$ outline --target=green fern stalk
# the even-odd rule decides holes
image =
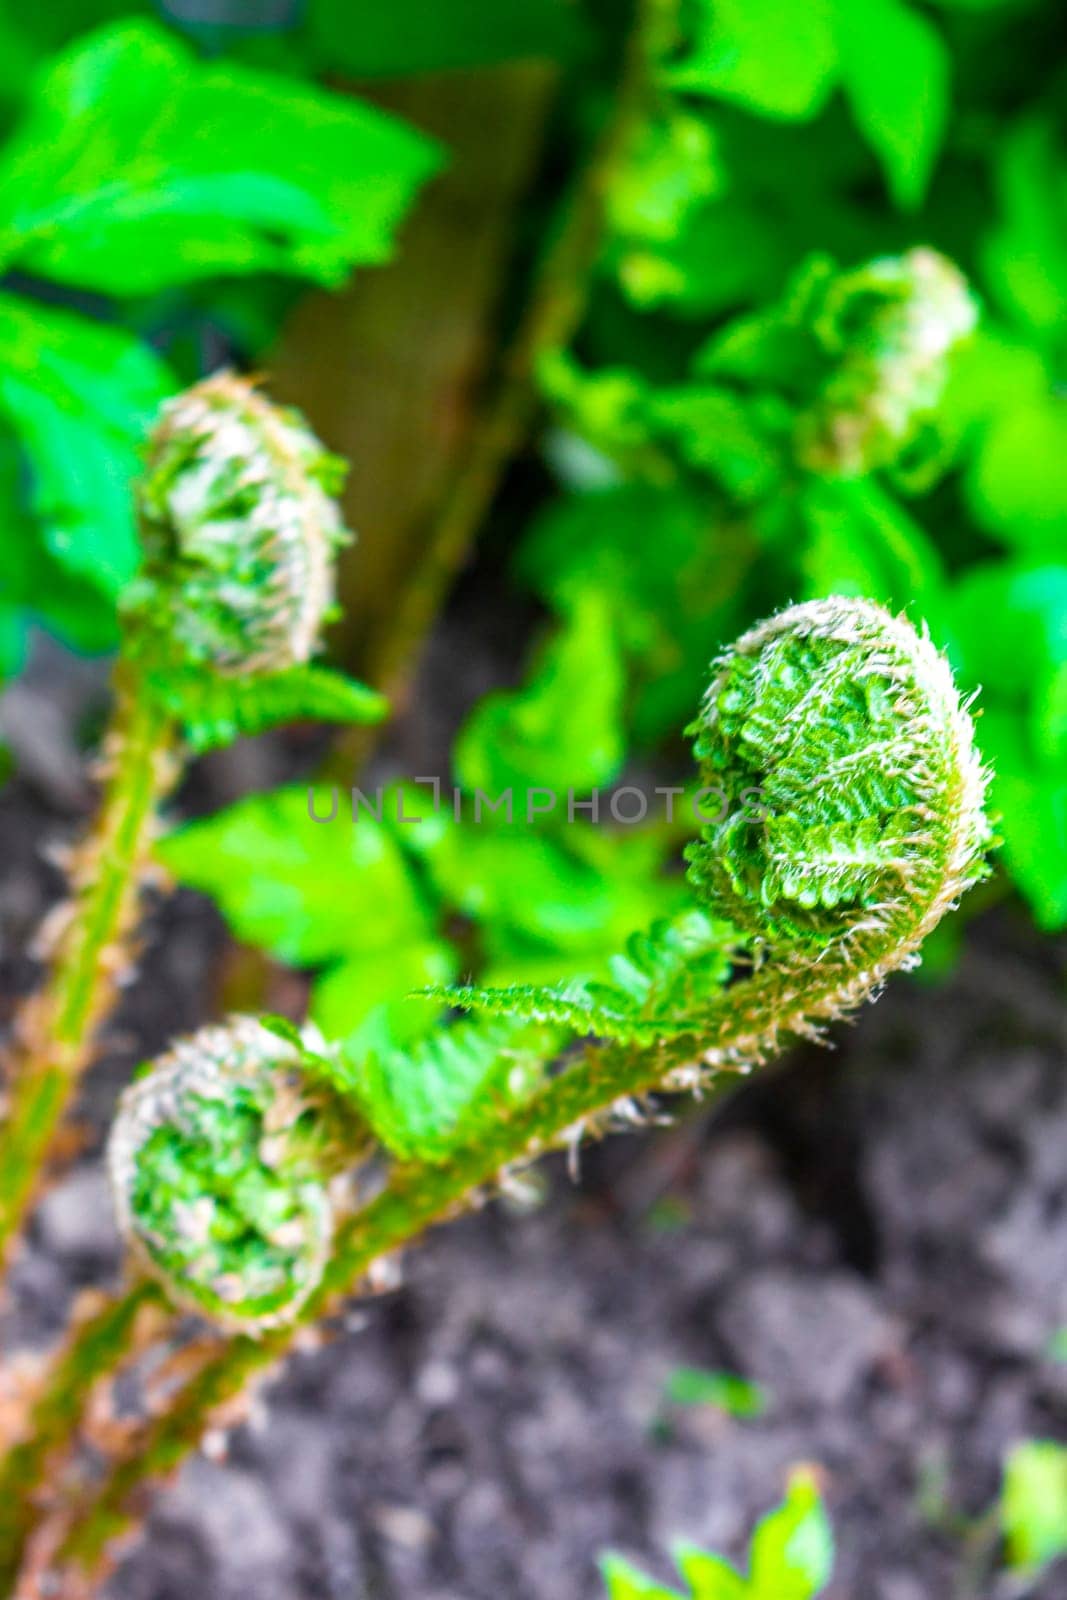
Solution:
[[[35,1498],[51,1474],[52,1461],[68,1448],[95,1382],[113,1372],[126,1357],[142,1311],[150,1305],[165,1303],[162,1291],[155,1283],[142,1278],[122,1296],[107,1298],[89,1315],[76,1321],[53,1363],[47,1383],[29,1409],[20,1436],[0,1465],[0,1585],[6,1594],[16,1575],[13,1565],[35,1515]]]
[[[514,1166],[607,1129],[616,1111],[659,1090],[700,1089],[749,1070],[797,1036],[810,1036],[878,991],[890,971],[914,963],[922,939],[982,871],[989,830],[982,810],[986,777],[974,750],[972,724],[942,656],[908,624],[865,602],[833,599],[790,609],[744,636],[718,664],[694,730],[705,779],[734,793],[759,790],[759,808],[739,807],[706,830],[690,861],[694,885],[714,917],[728,916],[747,944],[750,966],[732,985],[702,997],[687,994],[685,1014],[673,1023],[661,1013],[660,1036],[640,1047],[626,1026],[619,1037],[592,1044],[527,1098],[499,1107],[441,1160],[397,1161],[379,1197],[339,1223],[329,1264],[297,1315],[303,1324],[335,1309],[379,1259],[466,1208]],[[287,1352],[294,1331],[276,1327],[238,1337],[208,1357],[192,1383],[149,1426],[136,1459],[122,1460],[62,1536],[52,1578],[73,1592],[106,1562],[110,1542],[142,1511],[145,1482],[172,1469],[252,1377]],[[463,1004],[539,1017],[551,1008],[552,991],[465,991]],[[558,1021],[572,991],[559,991],[553,1013]]]
[[[137,922],[138,903],[148,868],[154,818],[161,798],[170,790],[178,771],[175,724],[152,697],[141,694],[137,677],[126,663],[120,671],[114,725],[105,745],[106,785],[101,809],[89,837],[76,851],[71,864],[72,899],[61,909],[62,926],[52,945],[47,986],[26,1005],[18,1022],[7,1112],[0,1130],[0,1257],[6,1252],[40,1183],[45,1156],[91,1053],[92,1042],[129,964],[128,946]]]
[[[165,406],[149,447],[147,467],[138,492],[145,551],[144,567],[124,606],[124,643],[116,675],[116,711],[105,745],[105,788],[99,816],[71,863],[72,898],[52,924],[49,972],[43,991],[28,1003],[17,1025],[5,1117],[0,1127],[0,1259],[4,1256],[39,1188],[54,1136],[91,1056],[96,1035],[129,971],[142,887],[151,875],[150,853],[159,806],[181,773],[184,755],[298,716],[360,721],[381,717],[385,703],[362,686],[308,665],[333,604],[333,563],[345,534],[334,498],[342,472],[295,413],[278,410],[245,381],[223,373],[191,388]]]

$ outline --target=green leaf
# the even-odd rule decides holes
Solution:
[[[300,666],[276,673],[231,679],[201,674],[178,674],[156,680],[156,690],[173,715],[181,722],[188,743],[197,754],[225,746],[239,737],[254,735],[290,722],[311,721],[357,724],[378,723],[388,714],[388,703],[383,696],[354,680],[319,666]]]
[[[680,880],[663,877],[663,866],[673,846],[657,832],[646,835],[637,829],[613,834],[577,820],[550,833],[529,827],[517,817],[513,827],[484,818],[458,825],[444,812],[403,830],[405,847],[418,856],[442,904],[481,925],[490,959],[507,961],[517,945],[537,947],[555,961],[565,958],[570,973],[585,976],[606,971],[605,962],[635,926],[642,926],[675,909],[686,892]]]
[[[1067,498],[1058,461],[1067,443],[1067,409],[1039,349],[1001,328],[986,323],[961,350],[951,370],[943,408],[948,424],[971,448],[965,479],[966,500],[976,521],[1001,541],[1023,552],[1058,557],[1067,520]]]
[[[17,102],[23,95],[26,82],[36,61],[36,53],[33,44],[20,23],[13,18],[0,13],[0,100]]]
[[[647,404],[650,422],[675,442],[684,461],[711,476],[740,505],[752,504],[772,493],[782,478],[784,464],[782,451],[775,437],[788,434],[789,413],[768,396],[754,401],[711,386],[689,386],[658,392]]]
[[[526,1098],[540,1080],[544,1061],[553,1054],[554,1038],[544,1030],[508,1020],[467,1021],[434,1031],[405,1050],[369,1055],[352,1069],[351,1088],[378,1137],[400,1160],[444,1162],[459,1145],[494,1127],[503,1109]]]
[[[813,1600],[830,1580],[834,1561],[834,1542],[830,1524],[813,1477],[805,1472],[798,1472],[792,1479],[784,1504],[761,1521],[753,1537],[750,1558],[750,1600]]]
[[[36,60],[64,49],[74,37],[122,17],[155,14],[161,9],[159,0],[50,0],[48,6],[34,7],[18,6],[18,28],[26,49],[32,50],[30,59]],[[22,85],[23,94],[32,86],[32,79]],[[7,9],[15,9],[9,4]]]
[[[41,530],[30,514],[29,498],[33,488],[32,475],[14,429],[0,417],[0,608],[10,614],[12,627],[21,639],[28,625],[35,622],[63,640],[68,646],[90,655],[113,650],[118,642],[118,624],[113,598],[86,584],[75,571],[67,571],[45,547]]]
[[[947,613],[950,626],[950,652],[963,682],[981,687],[976,742],[993,771],[991,802],[1002,836],[1006,862],[1041,926],[1051,930],[1067,924],[1067,779],[1063,759],[1067,731],[1067,566],[1006,562],[987,562],[971,569],[955,586]]]
[[[572,54],[579,34],[574,7],[561,0],[453,0],[445,7],[437,0],[395,0],[391,5],[364,5],[355,18],[351,0],[314,0],[308,21],[311,41],[326,64],[359,77],[424,72],[532,58],[564,59]]]
[[[210,819],[186,825],[164,838],[156,848],[164,865],[183,883],[215,897],[236,937],[263,947],[284,961],[307,966],[348,958],[361,951],[383,951],[426,939],[432,932],[431,912],[404,856],[387,826],[362,813],[354,825],[339,802],[334,821],[313,821],[309,813],[309,790],[292,788],[249,798]]]
[[[681,1365],[670,1373],[665,1386],[664,1397],[671,1404],[682,1406],[710,1406],[738,1419],[752,1419],[765,1414],[768,1403],[766,1393],[760,1386],[732,1373],[711,1371]]]
[[[942,420],[950,432],[965,439],[979,437],[984,426],[1001,413],[1032,402],[1049,392],[1049,379],[1045,362],[1040,352],[1004,328],[984,317],[971,337],[959,347],[950,365],[941,408]]]
[[[969,498],[981,523],[1005,542],[1015,547],[1053,555],[1062,551],[1067,525],[1067,481],[1061,467],[1067,453],[1067,397],[1047,391],[1025,402],[1001,410],[989,423],[968,479]]]
[[[635,694],[632,725],[642,741],[683,724],[700,696],[708,663],[744,621],[735,588],[725,575],[706,495],[638,483],[562,498],[543,513],[526,536],[519,557],[519,575],[547,601],[564,607],[572,593],[597,593],[611,609],[612,628],[624,654]]]
[[[667,71],[668,80],[677,90],[726,98],[762,115],[800,120],[818,113],[832,89],[839,58],[831,0],[697,0],[691,51],[681,63]]]
[[[1050,118],[1042,114],[1025,116],[998,145],[995,173],[1001,221],[986,243],[986,268],[996,294],[1005,308],[1043,337],[1051,340],[1060,336],[1067,313],[1067,180],[1064,173],[1064,156],[1055,124]]]
[[[1001,1503],[1001,1520],[1007,1543],[1008,1564],[1012,1569],[1034,1572],[1067,1554],[1067,1447],[1049,1440],[1028,1440],[1016,1446],[1006,1460]]]
[[[955,585],[949,608],[951,638],[950,651],[964,681],[984,688],[983,699],[1011,700],[1016,711],[1030,698],[1035,684],[1067,660],[1067,565],[999,561],[982,563],[971,568]]]
[[[151,352],[126,333],[70,313],[4,294],[0,296],[0,408],[18,435],[33,468],[32,506],[42,523],[47,552],[68,571],[114,597],[134,572],[138,556],[130,483],[140,468],[140,447],[159,406],[174,385],[169,372]]]
[[[614,247],[614,265],[623,294],[641,311],[664,306],[679,316],[700,317],[724,311],[774,291],[795,255],[795,245],[778,216],[769,217],[767,204],[733,193],[688,210],[674,234],[658,241],[623,239]]]
[[[342,281],[353,265],[387,260],[396,228],[418,187],[440,162],[432,143],[375,109],[288,80],[227,63],[202,64],[176,39],[148,21],[116,23],[76,43],[47,69],[38,85],[30,111],[0,160],[0,255],[23,269],[116,295],[147,294],[178,283],[229,273],[290,272],[330,285]]]
[[[744,1581],[732,1566],[721,1558],[694,1547],[682,1545],[674,1550],[674,1559],[691,1592],[691,1600],[744,1600],[749,1592]]]
[[[636,127],[625,160],[607,196],[609,223],[615,235],[632,241],[670,242],[689,216],[704,202],[722,193],[726,186],[715,130],[709,120],[670,102]]]
[[[835,0],[835,23],[844,87],[859,127],[885,169],[892,197],[901,208],[914,209],[924,197],[944,133],[949,109],[950,57],[939,32],[926,18],[902,0]]]
[[[832,482],[812,476],[802,488],[802,507],[809,534],[800,560],[805,580],[803,598],[817,598],[840,593],[877,600],[895,610],[914,605],[914,615],[928,623],[938,637],[941,631],[939,612],[943,604],[944,573],[937,548],[916,521],[871,479]]]
[[[685,1600],[677,1592],[655,1582],[618,1556],[608,1555],[601,1559],[601,1572],[605,1582],[608,1600]]]
[[[983,705],[977,731],[980,750],[992,768],[991,811],[1003,841],[1003,854],[1013,878],[1029,902],[1037,924],[1048,932],[1067,926],[1067,779],[1061,765],[1044,766],[1027,735],[1027,721],[1017,705],[1006,709],[991,694]]]
[[[843,85],[861,131],[885,168],[893,197],[901,206],[914,207],[923,197],[943,135],[948,113],[949,55],[938,32],[921,14],[900,0],[871,0],[859,6],[850,0],[696,0],[692,52],[666,73],[674,88],[728,99],[766,117],[803,120],[819,113],[839,80]]]
[[[785,1503],[762,1520],[752,1539],[750,1577],[747,1582],[722,1558],[684,1544],[675,1549],[675,1559],[687,1586],[685,1596],[660,1586],[618,1557],[609,1555],[600,1563],[608,1588],[608,1600],[813,1600],[829,1580],[833,1563],[833,1537],[813,1478],[806,1472],[793,1475]]]
[[[264,1029],[295,1048],[302,1054],[305,1048],[304,1039],[298,1026],[289,1019],[281,1016],[270,1014],[266,1014],[259,1017],[260,1024]]]
[[[494,798],[511,788],[522,808],[530,790],[541,789],[552,793],[565,808],[569,788],[579,792],[598,787],[616,775],[625,754],[625,733],[622,719],[624,680],[608,602],[594,591],[574,596],[562,628],[549,640],[525,685],[517,691],[492,693],[480,703],[460,734],[454,749],[454,768],[463,788],[472,793],[480,791]]]
[[[309,1015],[327,1037],[341,1042],[350,1054],[402,1047],[441,1019],[441,1003],[412,998],[413,992],[431,986],[444,985],[454,980],[459,969],[458,955],[448,943],[424,935],[352,953],[348,958],[326,970],[314,983],[309,1004]]]
[[[25,630],[20,614],[15,608],[6,604],[0,598],[0,685],[8,678],[15,676],[22,666],[25,652]]]

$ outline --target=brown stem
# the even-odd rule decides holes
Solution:
[[[537,369],[544,355],[567,346],[582,321],[600,249],[607,200],[649,96],[657,47],[668,8],[673,11],[674,0],[640,0],[611,117],[566,203],[558,231],[541,264],[524,316],[501,365],[494,393],[473,438],[467,461],[448,493],[412,577],[379,634],[365,671],[369,682],[382,690],[400,712],[405,708],[425,640],[489,510],[507,466],[522,446],[538,414]],[[346,777],[366,760],[378,735],[371,727],[356,729],[337,748],[331,769]]]

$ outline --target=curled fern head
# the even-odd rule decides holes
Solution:
[[[343,481],[343,465],[325,451],[298,413],[273,406],[248,381],[223,372],[196,385],[166,404],[150,441],[147,467],[138,492],[144,548],[144,570],[132,590],[127,613],[161,641],[169,657],[189,667],[208,666],[224,674],[275,672],[306,662],[318,646],[321,630],[333,607],[335,554],[347,538],[335,498]]]
[[[914,948],[970,883],[981,877],[989,832],[983,809],[986,776],[974,749],[972,720],[960,700],[946,659],[907,622],[862,599],[830,598],[790,608],[743,636],[718,663],[699,717],[691,729],[704,783],[721,805],[699,841],[689,849],[690,875],[709,908],[780,960],[815,961],[836,944],[876,957],[878,950],[905,952]]]
[[[120,1225],[140,1262],[169,1289],[176,1301],[236,1328],[261,1328],[289,1321],[322,1278],[332,1237],[333,1214],[328,1185],[328,1150],[334,1134],[330,1098],[307,1079],[300,1049],[251,1018],[236,1018],[223,1025],[209,1026],[177,1043],[123,1094],[110,1138],[108,1160]]]
[[[831,369],[814,404],[797,419],[797,454],[803,466],[824,474],[851,476],[894,465],[912,448],[941,399],[954,349],[974,331],[979,309],[963,275],[951,261],[929,248],[918,248],[898,257],[885,257],[829,279],[821,304],[812,309],[812,330]]]

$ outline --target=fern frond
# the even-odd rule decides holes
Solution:
[[[226,746],[239,737],[257,734],[287,723],[301,720],[357,724],[378,722],[389,712],[386,699],[365,685],[324,667],[302,665],[276,672],[229,678],[187,673],[152,676],[152,687],[168,711],[181,723],[188,744],[197,755]]]
[[[477,1136],[480,1127],[495,1125],[502,1108],[524,1099],[540,1080],[544,1062],[552,1056],[557,1042],[547,1030],[515,1017],[469,1020],[439,1029],[404,1050],[371,1054],[351,1068],[347,1087],[379,1139],[402,1161],[444,1162],[455,1148]]]
[[[625,1002],[621,1005],[615,1003],[615,993],[608,985],[574,982],[559,986],[517,985],[498,987],[442,987],[431,992],[459,1009],[477,1011],[493,1016],[566,1026],[574,1032],[633,1042],[654,1038],[661,1029],[636,1017]]]
[[[693,909],[676,918],[657,922],[650,930],[632,935],[623,953],[612,958],[610,967],[615,983],[577,982],[554,986],[519,985],[497,988],[471,986],[439,989],[434,992],[458,1008],[530,1021],[561,1024],[582,1035],[591,1034],[625,1043],[639,1043],[699,1031],[706,1006],[729,975],[734,937],[732,928]]]

